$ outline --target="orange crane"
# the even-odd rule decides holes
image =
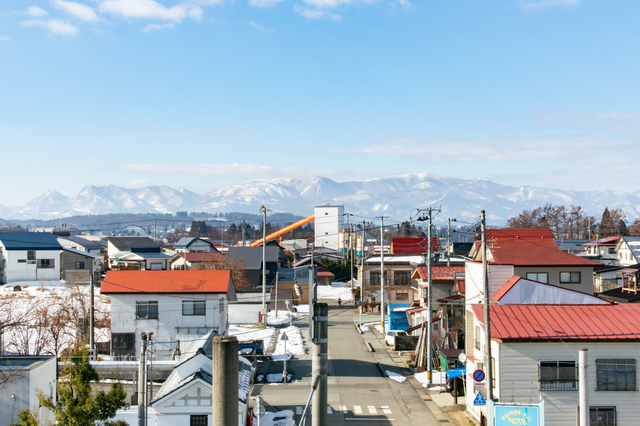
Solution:
[[[269,241],[275,238],[283,235],[288,232],[293,230],[310,222],[315,220],[315,214],[301,220],[278,231],[267,236],[264,240]],[[261,239],[251,243],[250,247],[255,247],[260,245],[263,243],[263,239]]]

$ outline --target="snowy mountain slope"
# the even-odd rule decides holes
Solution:
[[[0,210],[1,217],[18,219],[63,217],[80,214],[128,213],[173,213],[180,211],[230,212],[235,211],[257,212],[263,203],[274,212],[288,212],[303,215],[313,214],[313,206],[329,204],[345,206],[346,211],[369,218],[382,214],[394,220],[402,220],[410,217],[416,208],[442,207],[441,217],[455,217],[461,220],[474,221],[482,209],[486,209],[488,220],[493,224],[505,224],[507,219],[526,209],[532,209],[547,203],[581,206],[586,212],[599,218],[605,207],[624,209],[629,223],[640,216],[640,192],[626,193],[608,190],[586,191],[568,191],[527,186],[517,187],[503,185],[481,179],[468,180],[422,174],[407,174],[392,177],[359,181],[337,182],[324,177],[311,177],[288,179],[255,179],[222,188],[200,195],[182,188],[175,189],[167,186],[153,186],[131,189],[114,186],[86,186],[78,194],[68,197],[51,190],[20,208]]]

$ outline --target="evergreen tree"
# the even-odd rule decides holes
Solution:
[[[624,221],[625,220],[620,220],[618,224],[618,235],[622,236],[626,236],[629,235],[629,231]]]
[[[614,235],[616,234],[616,228],[610,212],[608,208],[605,208],[602,217],[598,231],[600,239],[601,238]]]
[[[126,406],[125,399],[126,393],[121,383],[113,383],[108,393],[101,391],[96,392],[91,389],[90,382],[99,382],[99,376],[89,362],[87,349],[82,348],[71,355],[70,361],[64,368],[62,374],[64,378],[57,383],[58,402],[38,391],[37,395],[41,406],[51,409],[54,413],[57,424],[79,426],[93,426],[97,424],[108,425],[125,425],[128,423],[121,421],[107,421],[115,416],[117,410]],[[30,423],[19,423],[26,426]]]

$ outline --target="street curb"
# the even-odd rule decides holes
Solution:
[[[379,363],[381,362],[378,362],[376,363],[383,377],[388,377],[388,375],[386,373],[385,368]]]
[[[354,324],[356,330],[359,334],[363,334],[363,333],[359,327],[359,325],[358,324]]]
[[[375,350],[371,344],[370,342],[365,342],[366,346],[370,353],[371,352],[375,352]]]

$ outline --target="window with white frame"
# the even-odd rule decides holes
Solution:
[[[539,389],[543,391],[577,391],[577,367],[575,361],[539,361]]]
[[[597,385],[597,391],[636,391],[636,359],[596,359]]]
[[[82,261],[77,261],[79,262],[75,262],[75,269],[85,269],[85,263]]]

